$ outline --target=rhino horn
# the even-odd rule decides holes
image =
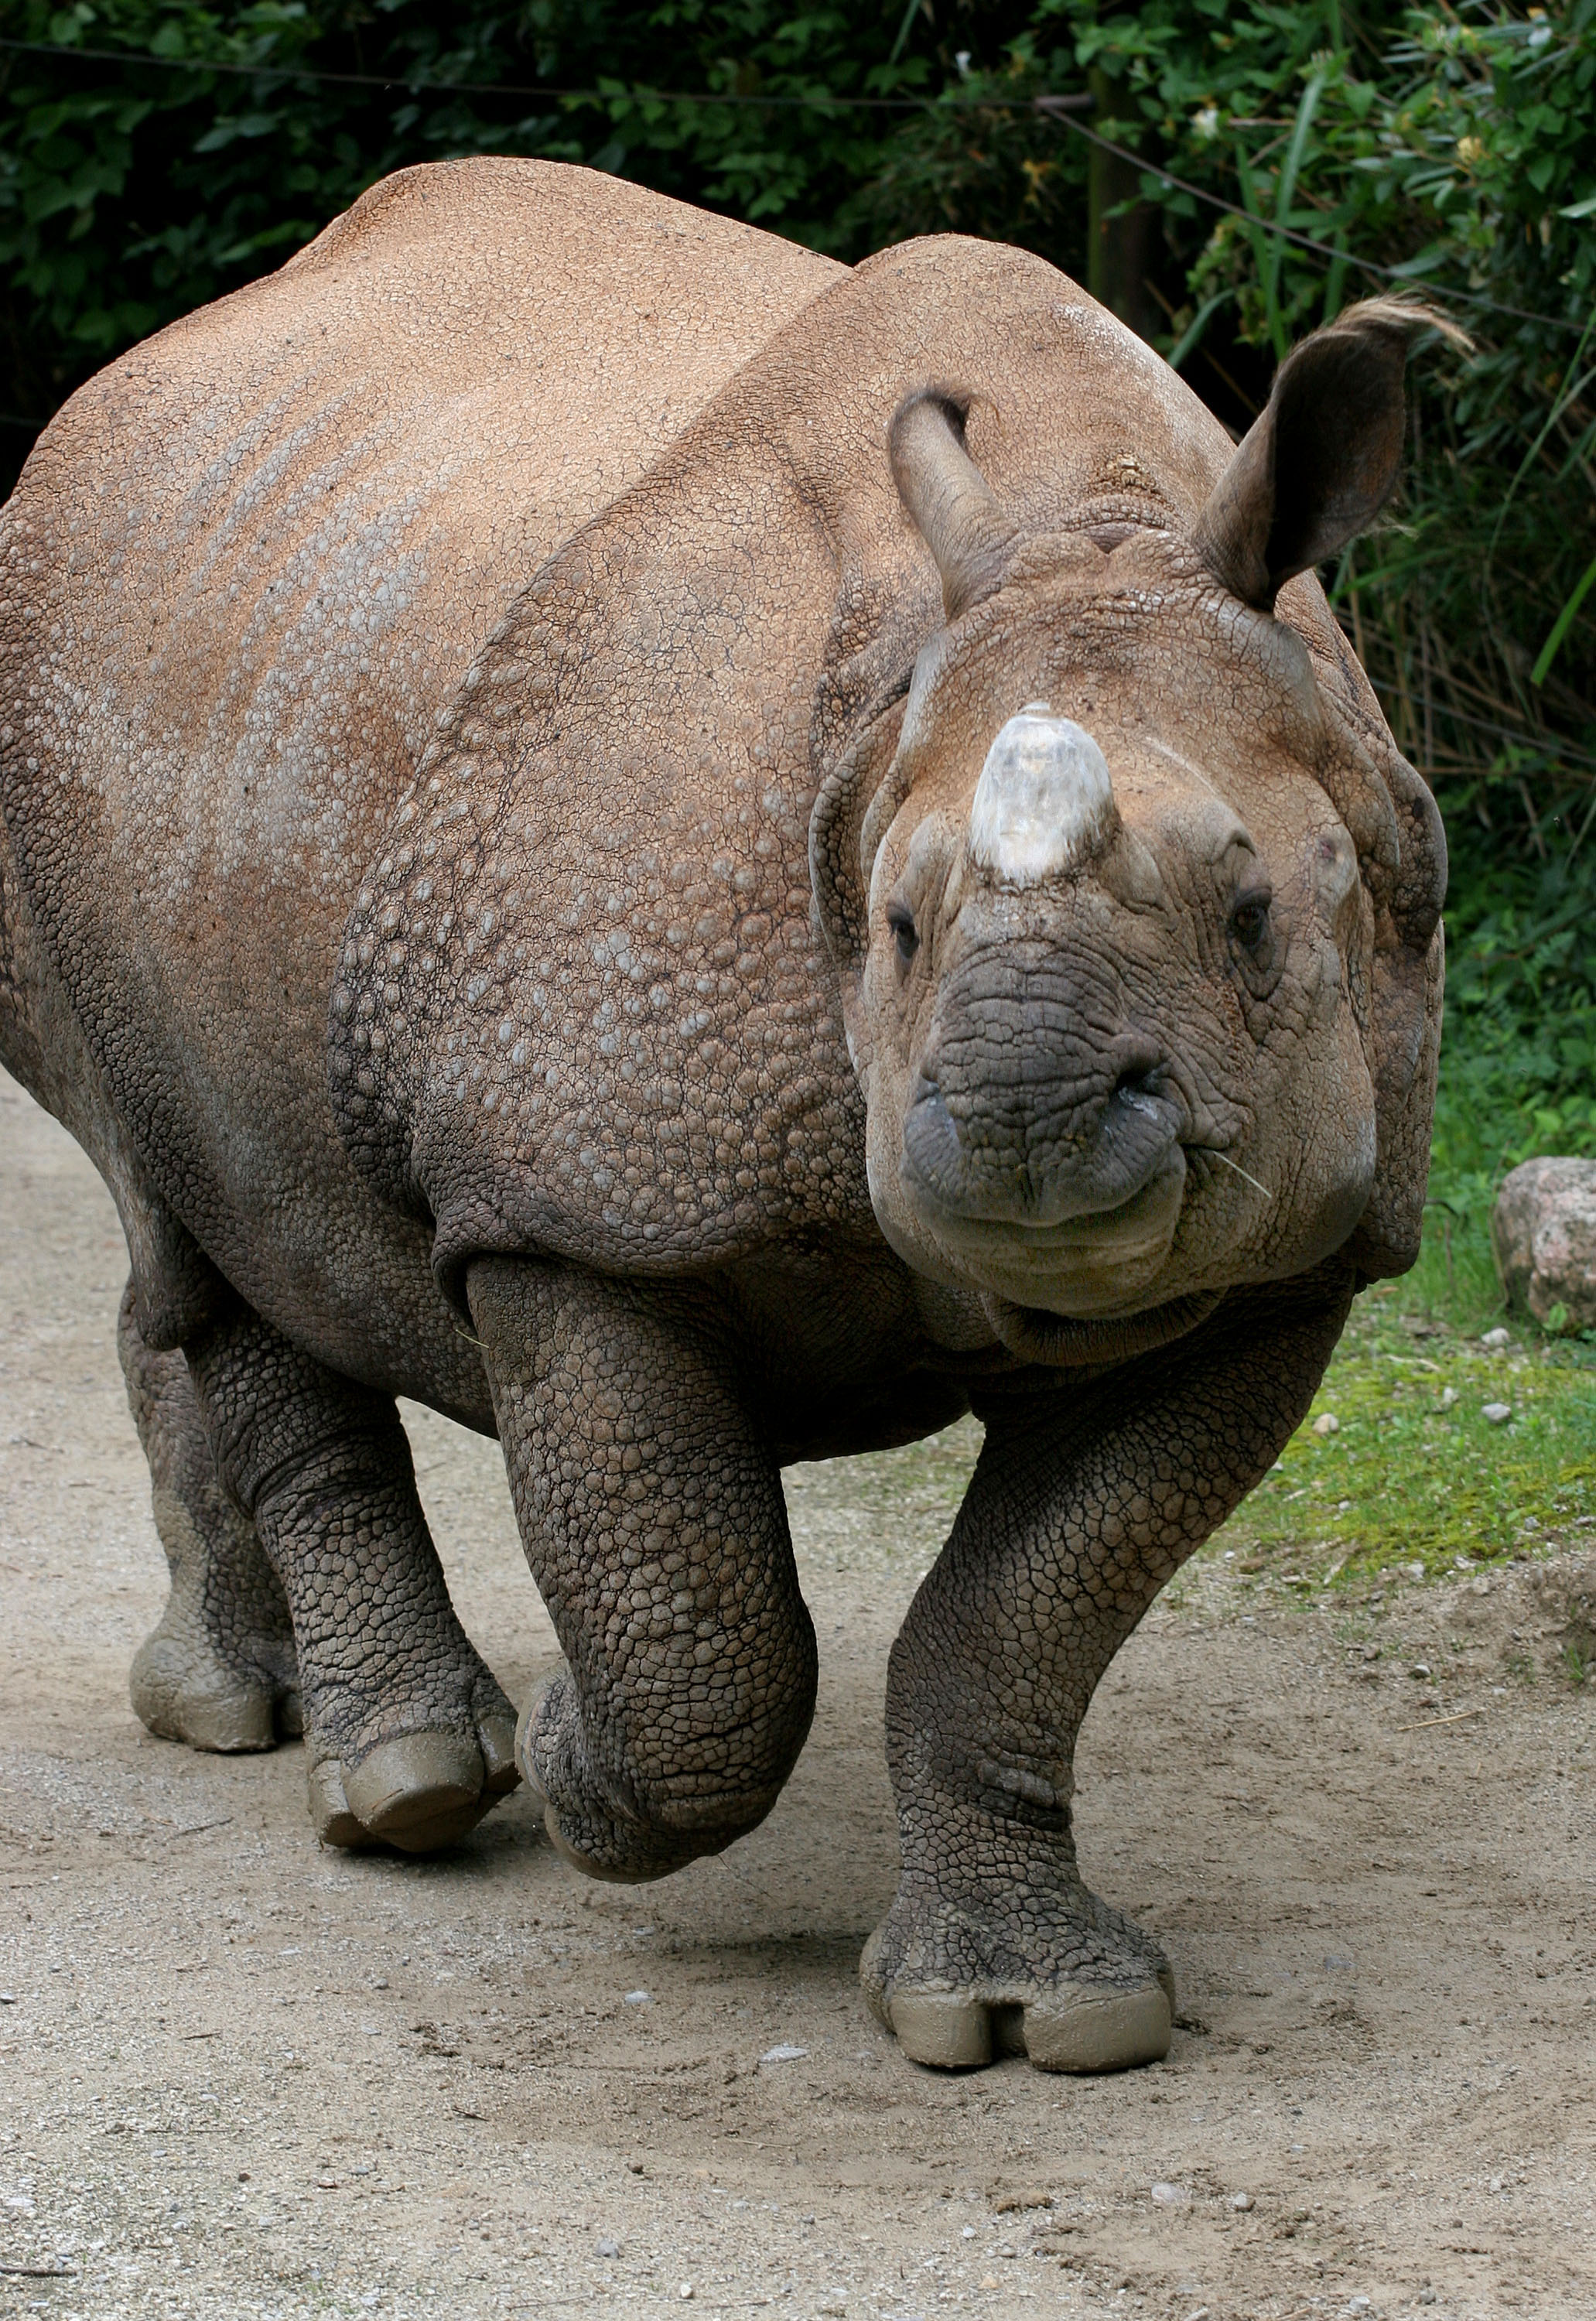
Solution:
[[[908,397],[898,409],[889,429],[889,446],[893,475],[905,508],[931,551],[942,579],[945,617],[950,623],[1001,585],[1018,536],[964,446],[965,414],[960,405],[940,390],[926,388]]]
[[[1035,884],[1079,867],[1103,851],[1118,824],[1108,765],[1093,735],[1071,719],[1051,715],[1046,704],[1032,704],[1004,724],[988,752],[971,806],[969,851],[974,864],[1012,887]]]

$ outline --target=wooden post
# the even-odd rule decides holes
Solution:
[[[1168,324],[1147,287],[1156,251],[1157,216],[1153,205],[1137,198],[1140,171],[1136,165],[1093,145],[1089,169],[1089,289],[1091,295],[1146,341]],[[1097,122],[1113,117],[1114,86],[1101,70],[1088,76]],[[1126,202],[1134,204],[1123,215],[1109,214]]]

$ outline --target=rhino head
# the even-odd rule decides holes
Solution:
[[[1134,1348],[1190,1324],[1231,1285],[1300,1274],[1364,1230],[1363,1270],[1397,1270],[1415,1254],[1438,1024],[1444,841],[1428,792],[1400,759],[1311,580],[1300,582],[1277,618],[1276,593],[1369,523],[1394,482],[1403,428],[1402,377],[1412,311],[1376,303],[1309,339],[1281,368],[1269,405],[1191,523],[1131,486],[1031,536],[1008,517],[966,450],[964,401],[938,388],[912,395],[893,418],[889,442],[898,493],[941,572],[945,623],[920,652],[901,714],[879,719],[826,784],[811,833],[816,899],[843,980],[850,1049],[867,1097],[871,1199],[886,1236],[917,1272],[980,1299],[997,1334],[1014,1350],[1060,1361]]]

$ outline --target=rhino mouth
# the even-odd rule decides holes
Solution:
[[[1122,1073],[1103,1099],[1090,1108],[1085,1131],[1071,1117],[1004,1123],[1000,1142],[983,1119],[960,1124],[935,1080],[922,1078],[903,1124],[902,1167],[906,1188],[926,1221],[944,1234],[1019,1235],[1024,1246],[1069,1245],[1135,1224],[1137,1206],[1183,1175],[1181,1149],[1185,1107],[1162,1066]]]
[[[1167,1264],[1184,1204],[1187,1173],[1183,1150],[1176,1144],[1148,1182],[1117,1207],[1041,1225],[1017,1221],[925,1216],[944,1249],[963,1271],[978,1279],[983,1292],[1014,1306],[1081,1317],[1120,1315],[1140,1312],[1154,1298]]]
[[[903,1124],[901,1182],[922,1224],[961,1270],[1007,1305],[1072,1315],[1123,1314],[1145,1306],[1167,1262],[1185,1197],[1187,1111],[1165,1068],[1139,1060],[1135,1071],[1122,1071],[1089,1116],[1084,1133],[1062,1138],[1036,1122],[1012,1126],[1000,1147],[985,1119],[961,1125],[933,1079],[922,1077]]]

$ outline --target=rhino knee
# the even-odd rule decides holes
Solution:
[[[581,1701],[569,1676],[559,1675],[536,1693],[521,1718],[516,1753],[524,1776],[545,1801],[547,1826],[558,1851],[590,1875],[621,1880],[664,1875],[695,1859],[723,1851],[760,1825],[776,1802],[804,1743],[814,1706],[813,1670],[805,1683],[755,1722],[716,1731],[699,1706],[697,1717],[671,1716],[634,1694],[605,1704],[606,1714]]]

